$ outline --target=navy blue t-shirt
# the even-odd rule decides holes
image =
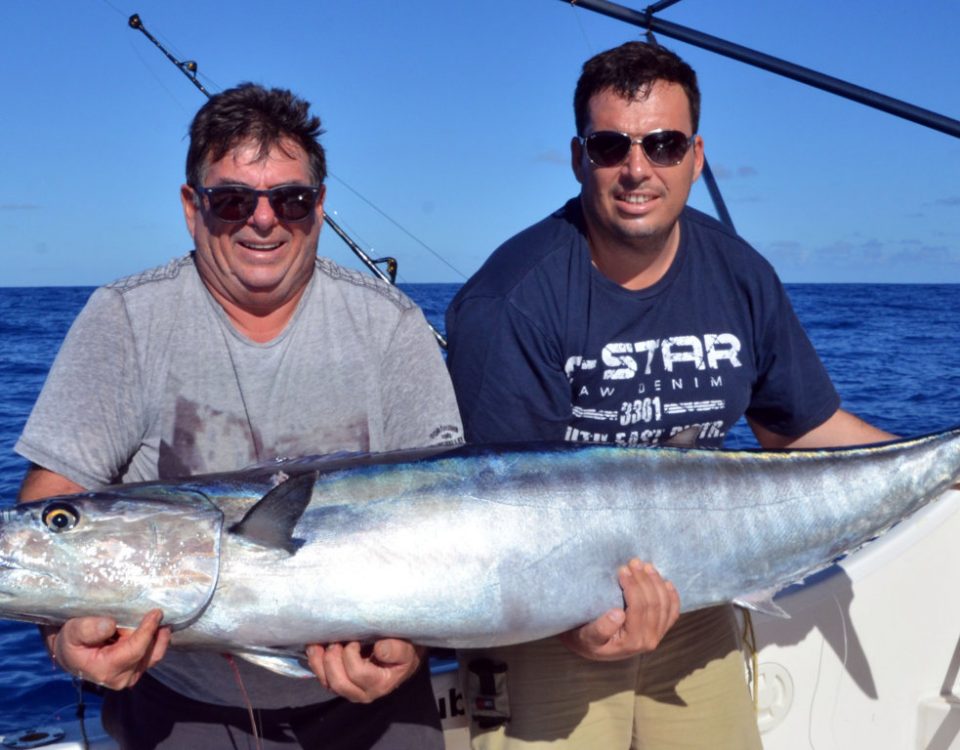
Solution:
[[[730,428],[744,414],[778,435],[800,436],[828,419],[839,407],[839,398],[821,362],[803,330],[771,265],[746,243],[715,220],[687,206],[681,215],[679,251],[665,276],[652,287],[632,292],[604,277],[592,264],[578,197],[552,215],[504,243],[458,293],[447,311],[448,361],[468,442],[555,440],[654,445],[691,426],[699,426],[701,446],[719,447]]]

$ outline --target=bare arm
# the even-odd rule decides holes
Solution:
[[[751,428],[761,446],[768,449],[780,449],[787,448],[794,449],[836,447],[856,445],[863,445],[891,440],[897,437],[871,425],[843,409],[838,409],[832,416],[819,426],[798,437],[783,436],[769,430],[752,421],[748,420]]]
[[[18,503],[41,499],[58,495],[81,493],[86,489],[61,475],[34,464],[32,464],[22,482],[18,495]]]
[[[848,412],[839,408],[830,419],[799,438],[789,438],[769,431],[752,422],[749,424],[763,448],[805,448],[838,447],[856,445],[863,445],[891,440],[899,437],[873,426]],[[955,490],[960,490],[960,482],[951,487]]]

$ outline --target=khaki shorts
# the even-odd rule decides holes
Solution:
[[[471,721],[472,748],[481,750],[584,748],[610,750],[759,750],[761,746],[752,700],[746,683],[738,620],[732,605],[684,613],[654,652],[616,662],[590,662],[570,652],[555,638],[520,645],[461,654],[461,674],[466,688],[470,683],[467,664],[478,656],[505,663],[510,719],[505,725],[483,730]],[[468,686],[465,704],[474,705]]]

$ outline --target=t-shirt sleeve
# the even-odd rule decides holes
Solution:
[[[784,288],[774,275],[763,292],[764,304],[760,305],[756,348],[758,363],[758,378],[746,415],[764,427],[780,435],[798,437],[823,423],[839,408],[840,399],[825,367],[814,348],[795,313]]]
[[[455,397],[439,346],[419,307],[411,307],[403,312],[392,335],[381,366],[380,376],[381,398],[384,405],[384,432],[386,449],[395,449],[457,443],[463,441],[463,431]]]
[[[131,328],[120,294],[108,289],[99,289],[94,293],[69,330],[15,448],[26,459],[88,488],[115,482],[133,453],[143,432],[143,414],[139,367]]]
[[[449,340],[448,365],[462,416],[467,441],[492,443],[539,440],[559,441],[563,439],[571,411],[569,382],[563,367],[560,343],[527,314],[507,299],[499,297],[470,297],[450,308],[447,315],[447,332]]]

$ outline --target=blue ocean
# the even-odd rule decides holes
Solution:
[[[798,314],[837,385],[845,407],[882,428],[904,436],[924,434],[960,424],[960,285],[787,285]],[[0,505],[12,505],[26,466],[12,449],[69,325],[90,294],[91,288],[0,288]],[[0,733],[58,719],[73,719],[76,692],[69,678],[54,668],[42,648],[35,626],[0,620]],[[442,331],[444,310],[459,286],[455,284],[414,284],[402,286],[423,308],[429,320]],[[752,447],[754,443],[748,429],[740,423],[728,438],[727,447]]]

